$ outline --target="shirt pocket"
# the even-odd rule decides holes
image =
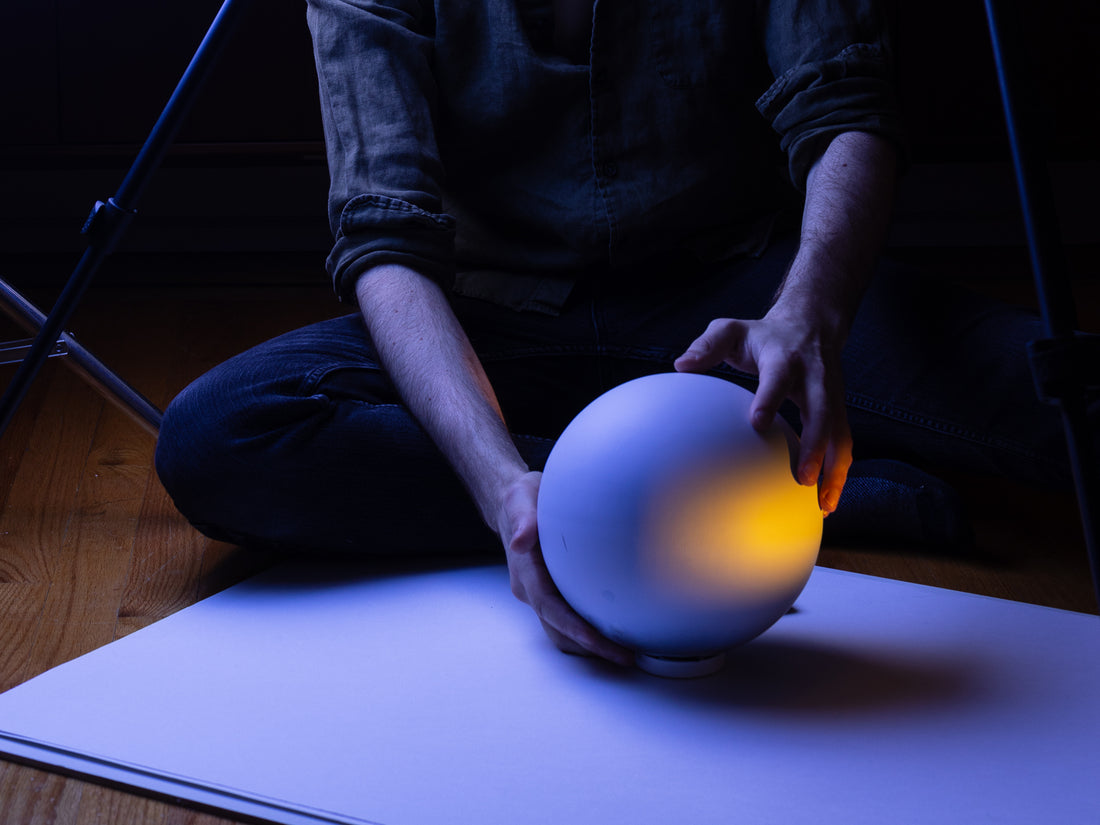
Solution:
[[[667,85],[674,88],[703,88],[725,78],[723,73],[729,69],[729,52],[731,35],[735,35],[730,7],[730,0],[682,0],[682,2],[656,2],[649,4],[651,56],[657,71]],[[745,20],[742,38],[746,44],[750,41],[751,21]]]

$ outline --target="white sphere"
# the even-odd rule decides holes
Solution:
[[[726,380],[697,374],[665,373],[629,381],[600,396],[577,415],[557,441],[544,468],[538,499],[539,537],[548,571],[567,602],[605,636],[637,651],[641,668],[664,675],[696,675],[720,668],[726,650],[757,637],[787,612],[809,579],[820,548],[822,520],[815,487],[797,484],[792,469],[792,455],[797,455],[797,437],[780,418],[764,435],[756,432],[748,422],[752,393]]]

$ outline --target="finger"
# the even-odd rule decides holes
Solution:
[[[540,620],[544,631],[556,647],[563,652],[572,655],[587,656],[591,655],[587,650],[572,640],[562,634],[546,622]]]
[[[821,509],[826,514],[834,512],[840,499],[852,461],[852,440],[843,408],[840,409],[834,428],[834,433],[826,452],[819,497]]]
[[[819,482],[826,457],[831,432],[834,425],[833,417],[823,385],[818,382],[812,382],[806,389],[806,397],[800,408],[802,423],[798,468],[798,480],[805,485],[815,485]]]
[[[607,639],[581,617],[558,595],[543,597],[533,606],[549,636],[562,651],[569,653],[597,656],[623,666],[628,666],[634,663],[634,655],[632,651]]]
[[[789,397],[793,383],[793,377],[789,367],[784,361],[773,365],[764,361],[760,367],[759,382],[750,410],[750,423],[759,433],[771,426],[784,400]]]
[[[730,319],[716,319],[710,323],[702,335],[692,342],[684,353],[674,361],[674,367],[677,371],[684,372],[704,371],[726,362],[743,369],[743,347],[746,331],[745,323]]]

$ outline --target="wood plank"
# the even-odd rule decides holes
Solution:
[[[47,598],[51,585],[47,583],[6,582],[0,584],[0,614],[3,624],[3,635],[0,647],[0,693],[24,681],[32,666],[30,658],[35,640],[38,636]]]
[[[197,585],[207,540],[178,513],[154,473],[150,472],[138,524],[131,563],[119,604],[115,634],[117,638],[144,627],[197,601]]]
[[[15,762],[0,760],[0,821],[7,825],[162,825],[243,825],[243,821],[183,806],[170,801],[155,799],[42,770]]]
[[[84,825],[88,823],[103,823],[109,825],[230,825],[236,821],[211,814],[184,808],[165,801],[123,793],[117,790],[83,782],[84,786],[76,816],[71,822],[58,821],[55,825]]]
[[[81,462],[90,449],[102,402],[71,375],[50,364],[40,378],[49,395],[40,409],[0,518],[0,578],[9,584],[8,595],[12,600],[4,620],[6,635],[0,677],[5,688],[22,682],[50,666],[41,658],[39,640],[49,636],[50,600],[53,589],[57,550],[63,545],[70,526],[81,481]],[[16,418],[32,411],[21,409]],[[27,587],[21,593],[17,585]]]
[[[0,821],[12,825],[61,825],[78,822],[77,813],[85,783],[75,782],[59,775],[0,760]]]
[[[49,363],[38,380],[48,382],[48,400],[37,412],[31,437],[21,459],[0,519],[0,581],[48,582],[54,553],[63,543],[72,515],[82,476],[82,461],[89,451],[102,407],[100,398],[72,375]],[[32,412],[21,408],[17,417]]]
[[[45,607],[43,624],[34,652],[36,672],[55,666],[114,640],[121,595],[129,575],[140,513],[152,464],[152,442],[116,409],[104,409],[82,468],[82,476],[70,527],[53,560],[52,586]]]
[[[15,485],[19,467],[27,452],[34,428],[47,395],[47,381],[39,380],[32,384],[19,409],[11,421],[0,442],[0,514],[4,511],[11,491]],[[5,387],[14,375],[15,365],[0,367],[0,386]],[[2,340],[15,340],[23,338],[26,334],[15,334]]]
[[[166,825],[169,809],[165,804],[148,798],[121,793],[114,789],[86,783],[81,795],[79,806],[72,824],[85,823],[140,823],[144,825]]]

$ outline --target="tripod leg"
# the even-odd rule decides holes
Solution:
[[[103,260],[111,253],[131,220],[138,200],[174,138],[241,13],[247,0],[226,0],[217,15],[115,196],[106,202],[97,203],[83,229],[88,238],[88,246],[38,333],[26,357],[0,400],[0,437],[4,433],[30,386],[59,337]]]
[[[65,363],[84,380],[106,399],[132,418],[155,438],[158,433],[162,417],[161,411],[105,365],[67,333],[62,333],[48,355],[64,356]],[[0,308],[33,335],[42,327],[47,318],[41,311],[6,282],[0,278]],[[27,356],[24,352],[20,362]]]
[[[1064,343],[1066,352],[1072,352],[1075,346],[1076,315],[1064,252],[1060,241],[1053,191],[1030,111],[1022,110],[1019,76],[1022,69],[1024,32],[1017,5],[1011,0],[985,0],[986,10],[1033,272],[1046,335],[1049,340]],[[1100,475],[1093,458],[1095,452],[1086,412],[1086,377],[1079,373],[1052,401],[1061,408],[1069,456],[1074,478],[1097,600],[1100,604]]]

